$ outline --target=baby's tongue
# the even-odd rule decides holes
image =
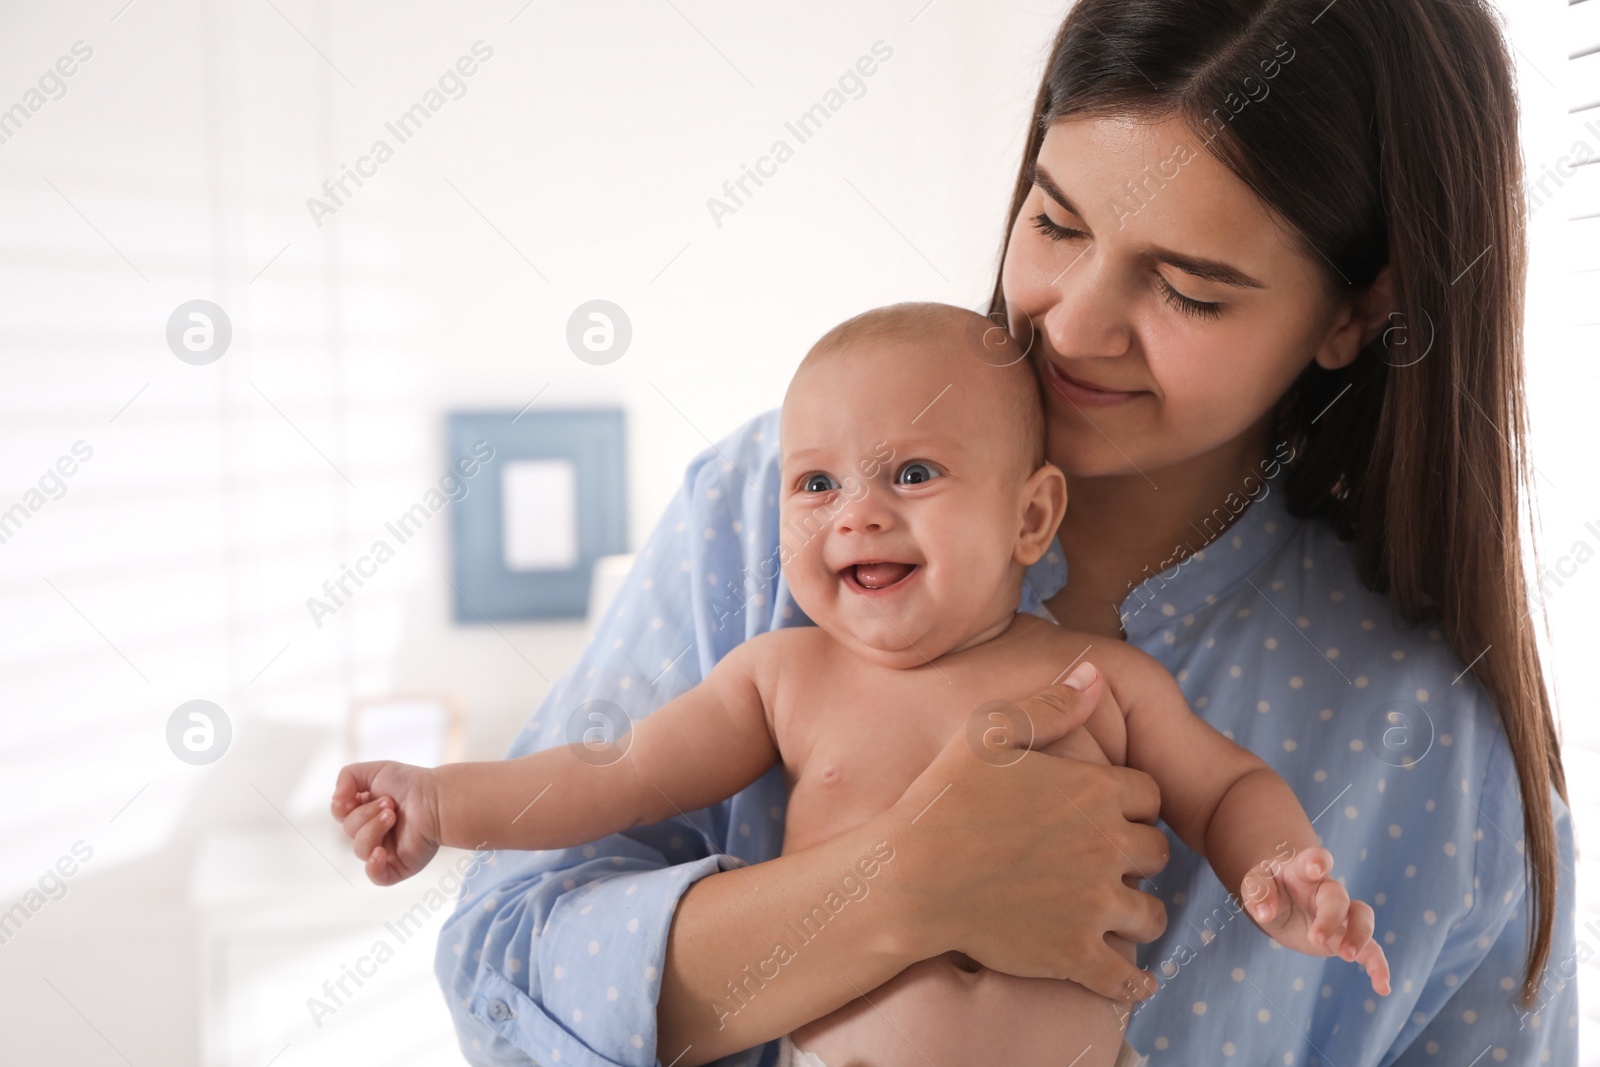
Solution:
[[[855,568],[856,578],[859,584],[870,589],[884,588],[894,584],[906,577],[914,569],[912,564],[891,562],[882,562],[867,564],[857,564]]]

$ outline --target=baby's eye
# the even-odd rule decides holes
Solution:
[[[824,472],[814,472],[803,479],[801,488],[803,492],[812,493],[819,493],[832,491],[840,488],[839,484],[834,480],[832,476]]]
[[[914,461],[902,466],[896,476],[896,483],[904,485],[914,485],[926,483],[941,475],[929,464],[919,461]]]

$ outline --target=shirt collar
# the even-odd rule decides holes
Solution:
[[[1288,539],[1300,520],[1288,513],[1283,489],[1262,482],[1266,491],[1252,502],[1248,497],[1231,497],[1201,529],[1211,538],[1199,551],[1137,585],[1120,606],[1124,630],[1130,640],[1154,631],[1173,620],[1202,610],[1253,572]],[[1218,527],[1236,513],[1238,517],[1217,534]],[[1243,506],[1241,512],[1234,512],[1230,506]]]
[[[1119,607],[1125,634],[1130,641],[1152,632],[1176,619],[1202,610],[1254,571],[1290,537],[1301,521],[1288,512],[1282,488],[1263,481],[1264,492],[1255,498],[1235,494],[1214,512],[1214,520],[1202,525],[1202,530],[1210,539],[1201,549],[1135,586]],[[1059,542],[1055,541],[1046,555],[1027,570],[1019,610],[1042,614],[1043,601],[1061,589],[1067,580],[1067,563]],[[1230,524],[1216,533],[1223,522]]]

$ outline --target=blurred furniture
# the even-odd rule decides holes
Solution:
[[[606,610],[620,589],[633,565],[636,555],[629,553],[601,557],[595,561],[592,575],[586,620],[586,632],[591,637]]]
[[[462,760],[465,754],[465,708],[463,699],[450,694],[395,694],[353,699],[347,725],[347,750],[350,761],[394,760],[429,767]]]

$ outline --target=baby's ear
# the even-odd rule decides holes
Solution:
[[[1025,566],[1030,566],[1043,556],[1050,546],[1065,512],[1067,499],[1067,488],[1063,473],[1051,463],[1045,463],[1027,479],[1020,491],[1022,510],[1018,537],[1013,559]]]

